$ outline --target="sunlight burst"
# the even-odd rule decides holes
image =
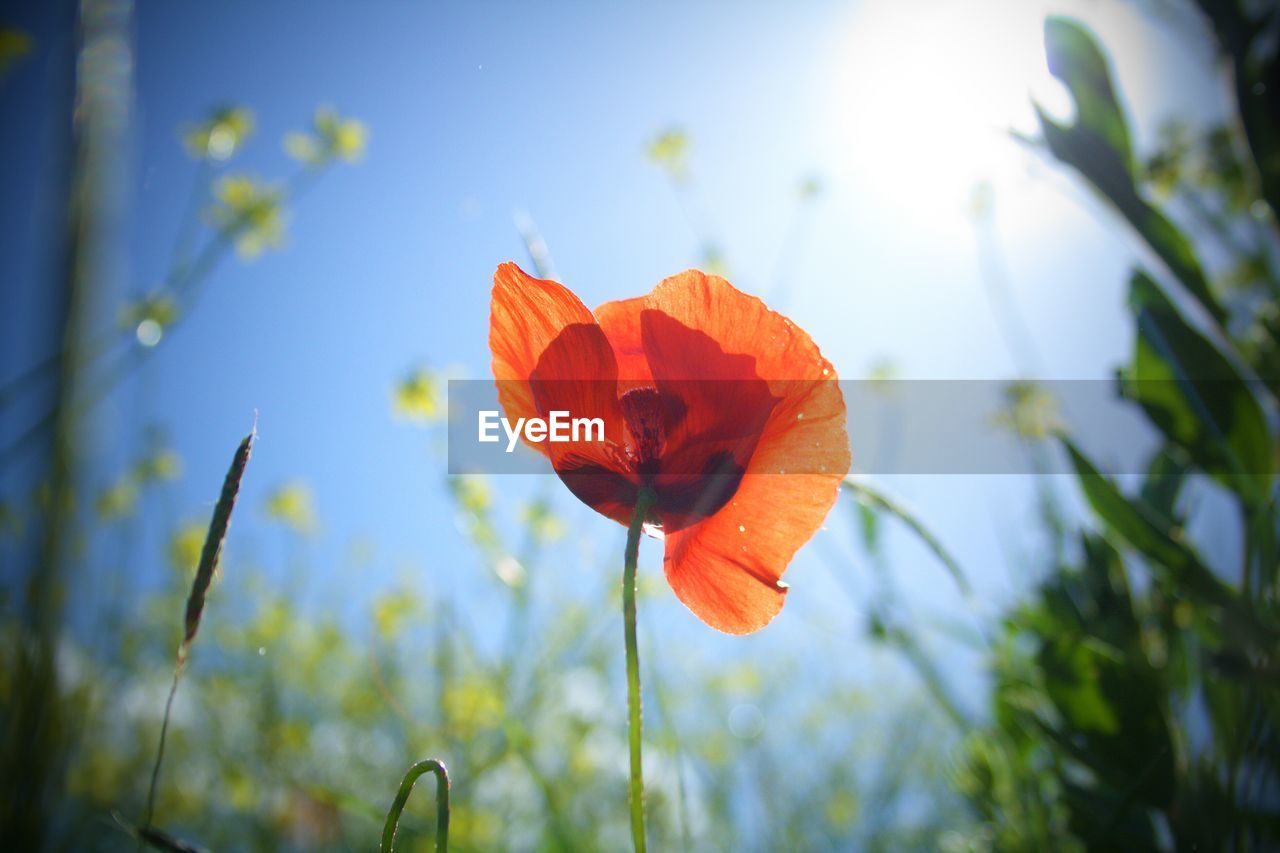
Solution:
[[[829,86],[831,161],[838,174],[877,196],[877,202],[910,212],[913,219],[936,229],[961,223],[976,188],[989,182],[998,183],[1024,174],[1027,153],[1011,133],[1034,135],[1039,131],[1032,103],[1039,103],[1055,117],[1071,116],[1072,104],[1066,89],[1048,73],[1041,32],[1045,11],[1041,3],[994,0],[963,6],[947,3],[898,3],[874,0],[859,8],[839,37],[824,73]]]

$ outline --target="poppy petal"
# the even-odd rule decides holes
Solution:
[[[642,339],[657,389],[673,416],[667,418],[665,446],[655,487],[659,496],[658,508],[665,531],[684,528],[719,510],[736,487],[736,478],[746,471],[773,408],[780,401],[770,394],[769,386],[756,375],[753,356],[727,353],[706,333],[690,328],[659,311],[648,309],[641,314]],[[718,470],[722,476],[707,476],[709,470]]]
[[[575,324],[595,324],[595,318],[577,296],[557,282],[533,278],[513,263],[507,262],[496,268],[492,293],[489,342],[492,356],[492,369],[497,384],[499,400],[509,420],[534,417],[538,415],[527,381],[543,353],[566,327]],[[546,445],[530,445],[541,452],[546,453]]]
[[[645,308],[660,311],[685,326],[703,332],[718,343],[726,353],[752,355],[755,359],[755,373],[766,381],[804,379],[832,379],[835,373],[806,332],[787,318],[771,310],[759,298],[743,293],[723,278],[694,270],[688,270],[663,280],[645,299]]]
[[[795,553],[821,525],[837,497],[839,485],[851,466],[844,402],[832,367],[806,332],[756,298],[743,294],[723,279],[692,270],[665,280],[646,298],[646,306],[714,339],[726,353],[753,355],[756,374],[767,383],[777,404],[771,409],[736,493],[716,514],[667,537],[664,567],[669,582],[681,601],[710,626],[729,633],[748,633],[764,626],[781,609],[786,590],[779,582]]]
[[[733,498],[716,514],[687,529],[666,535],[664,569],[667,580],[678,598],[707,625],[729,634],[747,634],[764,627],[782,609],[787,589],[780,578],[797,550],[812,534],[834,502],[836,489],[828,478],[811,475],[746,474]]]
[[[842,396],[835,381],[816,381],[802,391],[787,395],[771,416],[732,499],[715,514],[667,538],[664,567],[668,581],[682,602],[706,623],[727,633],[748,633],[766,625],[782,606],[783,592],[775,587],[797,551],[818,530],[838,496],[840,483],[849,470],[850,457]]]
[[[569,440],[555,441],[549,433],[547,441],[538,445],[547,453],[556,472],[575,495],[597,511],[624,524],[629,523],[639,486],[631,481],[625,453],[625,425],[619,403],[616,377],[617,369],[612,348],[597,324],[576,323],[565,327],[543,352],[528,381],[537,415],[554,427],[556,414],[564,420],[597,419],[602,425],[597,431],[587,424],[581,431],[577,425],[563,427]]]
[[[640,313],[645,306],[645,296],[607,302],[595,308],[595,315],[614,350],[620,378],[635,383],[646,384],[652,379],[642,340]]]
[[[704,332],[728,354],[748,354],[755,358],[755,373],[767,383],[778,402],[770,412],[748,468],[748,473],[814,475],[831,481],[832,493],[851,465],[845,405],[835,370],[806,332],[785,317],[769,309],[760,299],[743,294],[723,279],[692,270],[665,280],[647,297],[647,305],[690,328]],[[812,519],[811,531],[821,524],[820,517]]]

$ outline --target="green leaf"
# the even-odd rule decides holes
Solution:
[[[1227,314],[1213,294],[1192,247],[1183,234],[1138,192],[1127,124],[1113,88],[1107,62],[1092,35],[1078,23],[1064,18],[1052,17],[1046,20],[1045,37],[1050,72],[1068,87],[1076,106],[1076,122],[1068,126],[1056,122],[1037,106],[1037,112],[1047,146],[1056,159],[1080,173],[1124,217],[1194,298],[1221,324]]]
[[[1091,34],[1079,24],[1066,18],[1050,17],[1045,22],[1046,53],[1050,72],[1068,87],[1076,104],[1077,127],[1095,134],[1117,155],[1126,173],[1133,175],[1132,152],[1127,123],[1115,95],[1107,60]]]
[[[1177,446],[1167,445],[1157,451],[1150,460],[1145,480],[1141,489],[1141,497],[1146,505],[1163,519],[1170,528],[1180,525],[1177,510],[1177,503],[1189,471],[1184,454]]]
[[[1070,815],[1069,826],[1073,833],[1086,842],[1086,849],[1093,851],[1161,850],[1153,823],[1147,811],[1135,802],[1135,793],[1105,792],[1095,787],[1089,787],[1067,780],[1063,786],[1062,797],[1069,807]]]
[[[857,505],[859,521],[859,526],[864,546],[869,554],[878,554],[880,550],[879,527],[879,514],[873,507],[860,501]]]
[[[1036,661],[1047,693],[1061,718],[1054,730],[1056,739],[1068,756],[1090,768],[1097,778],[1089,790],[1111,804],[1093,816],[1097,824],[1109,824],[1135,802],[1159,807],[1169,802],[1174,794],[1175,779],[1174,750],[1171,734],[1159,702],[1164,690],[1140,651],[1131,650],[1127,653],[1087,633],[1061,633],[1043,639]]]
[[[1150,419],[1169,441],[1186,451],[1191,462],[1255,505],[1265,501],[1270,493],[1274,448],[1265,416],[1250,387],[1214,344],[1186,323],[1176,308],[1148,276],[1136,270],[1131,279],[1130,303],[1138,325],[1133,362],[1123,380],[1123,392],[1141,405]]]
[[[1273,212],[1280,210],[1280,59],[1274,47],[1276,14],[1275,3],[1224,2],[1220,0],[1196,0],[1196,4],[1210,23],[1230,67],[1229,78],[1234,86],[1240,121],[1253,156],[1263,195]]]
[[[1045,677],[1047,692],[1070,727],[1074,730],[1114,735],[1119,731],[1119,719],[1101,688],[1099,671],[1104,662],[1111,663],[1112,657],[1103,645],[1092,639],[1062,636],[1048,641],[1041,649],[1038,660]]]
[[[1172,531],[1146,507],[1129,501],[1114,484],[1101,475],[1088,459],[1068,439],[1062,438],[1089,506],[1111,532],[1147,559],[1155,573],[1173,582],[1185,592],[1196,595],[1207,603],[1226,607],[1235,606],[1235,596],[1231,589],[1214,575],[1189,546],[1174,536]]]

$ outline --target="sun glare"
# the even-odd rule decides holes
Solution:
[[[877,201],[911,213],[912,221],[936,230],[962,225],[977,187],[1001,186],[1024,177],[1027,152],[1010,131],[1034,135],[1038,130],[1032,103],[1040,103],[1054,117],[1070,116],[1072,108],[1069,93],[1046,69],[1042,32],[1045,6],[1025,0],[990,0],[972,4],[870,0],[859,7],[834,44],[833,55],[822,72],[828,83],[826,106],[831,120],[829,161],[836,174],[877,197]]]

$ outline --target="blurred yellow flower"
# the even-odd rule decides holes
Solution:
[[[277,248],[283,243],[285,216],[282,204],[282,193],[278,188],[266,185],[249,176],[237,175],[222,179],[215,187],[215,204],[210,211],[211,220],[225,238],[234,240],[237,251],[242,257],[253,258],[268,248]]]
[[[136,506],[138,495],[138,489],[132,478],[123,477],[99,494],[95,504],[95,511],[100,518],[106,521],[116,520],[129,515],[133,512]]]
[[[285,150],[293,158],[305,164],[313,166],[322,165],[337,159],[352,163],[361,158],[367,143],[368,132],[364,123],[358,120],[342,117],[331,107],[322,106],[316,110],[310,131],[296,131],[288,134],[284,141]]]
[[[399,589],[379,596],[374,602],[373,609],[374,622],[381,637],[389,639],[395,637],[407,623],[410,617],[419,611],[421,602],[411,590]]]
[[[652,163],[665,171],[673,181],[682,182],[688,179],[688,152],[690,145],[689,137],[682,128],[674,127],[662,132],[649,142],[645,152]]]
[[[103,521],[114,521],[132,514],[136,508],[143,487],[153,482],[176,479],[181,471],[181,459],[173,450],[161,449],[150,456],[139,460],[128,470],[118,477],[115,482],[99,494],[95,503],[95,512]]]
[[[887,358],[880,358],[873,363],[868,372],[868,380],[874,382],[889,382],[897,380],[900,375],[900,371],[896,363]]]
[[[492,493],[487,481],[479,475],[462,475],[450,478],[449,485],[460,508],[475,515],[481,515],[488,511],[492,504]]]
[[[708,243],[703,246],[702,251],[701,267],[704,272],[714,275],[723,276],[729,274],[728,265],[724,254],[720,247],[712,243]]]
[[[243,107],[225,106],[213,111],[206,120],[198,124],[189,126],[184,130],[183,143],[190,156],[199,159],[208,159],[214,161],[224,161],[233,156],[251,134],[254,127],[254,117],[251,111]]]
[[[801,181],[798,190],[799,198],[803,201],[808,201],[818,197],[825,191],[825,186],[821,178],[816,176],[810,176]]]
[[[309,535],[319,529],[310,489],[304,483],[290,483],[277,489],[266,497],[265,511],[269,517],[283,523],[301,535]]]
[[[0,28],[0,75],[6,73],[12,65],[32,52],[33,46],[33,41],[29,34],[16,28],[6,26]]]
[[[171,567],[187,576],[195,570],[200,558],[206,534],[206,525],[199,521],[189,521],[181,526],[171,535],[167,551]]]
[[[443,708],[450,731],[457,736],[465,739],[473,737],[483,731],[496,727],[502,720],[504,709],[503,697],[497,692],[492,684],[483,678],[474,677],[463,680],[450,686],[443,695]]]
[[[1005,407],[991,418],[994,426],[1006,429],[1023,438],[1036,440],[1045,438],[1061,427],[1055,400],[1049,393],[1034,383],[1025,380],[1008,383],[1004,391]]]
[[[168,481],[176,479],[181,474],[182,466],[181,457],[175,452],[169,449],[161,449],[149,457],[140,460],[134,465],[133,476],[138,483],[145,483],[153,481]]]
[[[394,410],[397,415],[406,419],[427,423],[438,419],[442,412],[438,377],[428,369],[419,367],[413,370],[400,381],[394,390],[393,399]]]
[[[121,309],[120,323],[123,328],[133,329],[139,343],[145,346],[153,346],[159,342],[165,330],[177,320],[178,310],[176,303],[169,295],[162,293],[152,293],[128,304]]]
[[[521,519],[535,540],[545,543],[553,542],[563,537],[566,531],[564,524],[559,517],[555,515],[548,501],[540,499],[524,506],[521,512]]]

